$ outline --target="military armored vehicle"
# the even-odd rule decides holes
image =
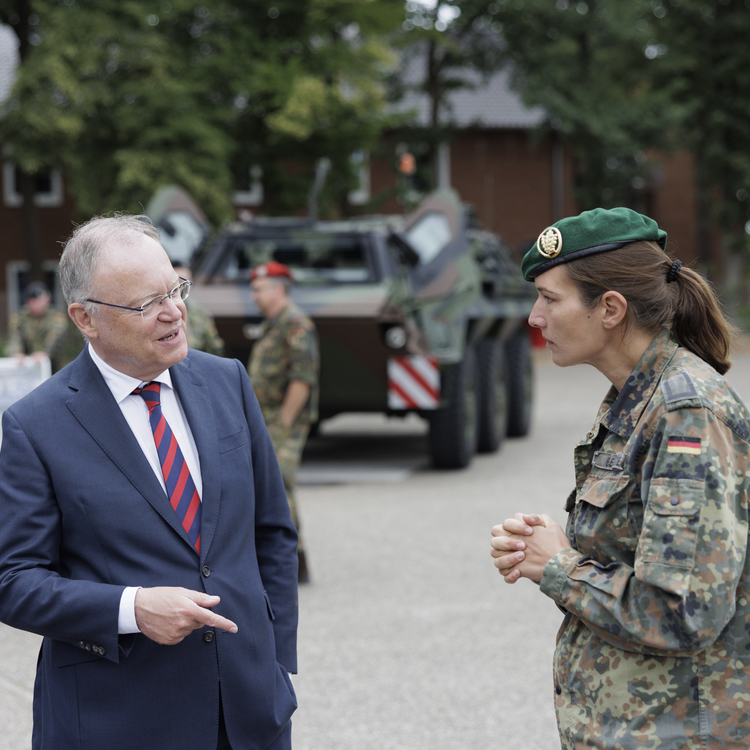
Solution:
[[[205,244],[194,260],[192,295],[213,315],[228,355],[246,362],[261,319],[251,297],[247,274],[257,264],[273,260],[289,265],[295,276],[292,299],[313,318],[320,340],[320,418],[324,420],[344,412],[379,412],[394,416],[415,412],[429,421],[429,448],[433,465],[442,468],[466,467],[476,452],[496,452],[505,436],[524,436],[529,430],[532,396],[532,363],[527,319],[536,296],[533,286],[525,282],[506,245],[495,235],[468,227],[468,214],[453,191],[434,192],[409,216],[377,217],[336,222],[301,219],[258,219],[226,228]]]

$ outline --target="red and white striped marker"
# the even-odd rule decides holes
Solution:
[[[418,355],[410,355],[390,358],[387,365],[388,379],[388,407],[392,409],[438,409],[440,404],[440,374],[438,362],[435,358]]]

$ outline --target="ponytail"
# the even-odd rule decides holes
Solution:
[[[672,261],[656,243],[649,241],[637,241],[614,250],[591,255],[568,262],[564,266],[586,305],[594,306],[606,291],[612,290],[621,293],[628,303],[625,326],[633,325],[642,330],[655,334],[666,325],[677,343],[695,354],[723,375],[730,367],[728,356],[731,339],[735,330],[722,313],[717,297],[708,282],[696,272]]]
[[[675,301],[675,308],[671,328],[672,335],[679,344],[694,353],[723,375],[729,370],[731,363],[728,357],[732,336],[735,332],[735,327],[728,322],[722,312],[717,298],[711,287],[703,277],[691,269],[683,267],[677,275],[673,286],[678,286],[679,292]]]

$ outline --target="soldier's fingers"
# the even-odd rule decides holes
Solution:
[[[525,559],[525,552],[516,552],[499,556],[495,556],[494,564],[503,575],[506,575],[513,568]]]
[[[547,514],[541,514],[539,517],[542,525],[549,528],[558,525],[556,521],[552,517]]]
[[[533,532],[533,528],[524,521],[522,514],[516,514],[521,516],[521,518],[506,519],[502,526],[506,533],[512,534],[531,535]]]
[[[522,550],[526,548],[526,543],[520,538],[505,535],[507,536],[498,536],[491,539],[491,547],[493,551],[499,551],[504,552]]]
[[[531,526],[546,526],[544,518],[551,518],[545,514],[517,514],[513,517],[522,519],[526,523]]]
[[[504,575],[504,579],[506,583],[513,584],[519,580],[521,576],[519,569],[515,569],[506,575]]]

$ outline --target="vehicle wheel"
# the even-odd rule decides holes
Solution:
[[[503,346],[497,339],[491,338],[480,342],[477,347],[477,365],[478,443],[477,452],[482,453],[492,453],[498,450],[508,430],[507,389],[504,375]]]
[[[506,340],[504,347],[505,361],[505,378],[507,389],[508,418],[507,427],[507,436],[512,437],[522,437],[527,435],[530,429],[533,394],[533,373],[530,336],[528,331],[525,327]]]
[[[467,467],[477,449],[477,402],[475,382],[475,356],[472,347],[467,347],[464,360],[452,366],[445,371],[441,390],[444,398],[448,400],[448,405],[431,413],[429,417],[429,448],[432,461],[435,468],[455,469]]]

